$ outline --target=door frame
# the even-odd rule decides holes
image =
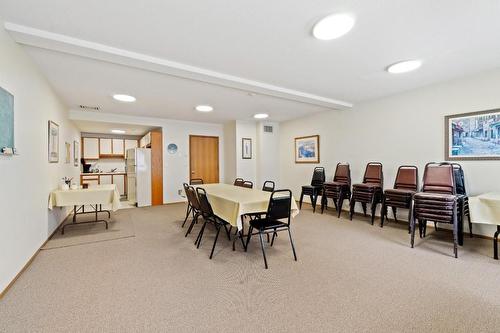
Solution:
[[[191,151],[192,153],[191,146],[191,138],[197,137],[200,138],[216,138],[217,140],[217,170],[218,182],[220,182],[220,163],[219,159],[220,159],[219,151],[219,147],[220,143],[219,136],[201,135],[191,135],[190,133],[189,138],[189,168],[188,181],[190,184],[191,180],[192,170],[192,166]]]

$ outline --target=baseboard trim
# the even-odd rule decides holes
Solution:
[[[29,267],[41,250],[51,238],[52,238],[59,228],[66,220],[72,213],[71,209],[66,217],[61,221],[55,229],[50,235],[43,243],[38,249],[31,257],[22,268],[5,288],[4,290],[0,292],[0,300],[3,298],[12,287],[18,279],[26,270]]]

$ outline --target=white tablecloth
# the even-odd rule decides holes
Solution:
[[[500,225],[500,192],[491,192],[489,193],[481,194],[481,195],[469,198],[469,206],[471,217],[471,222],[476,223]]]
[[[215,214],[240,230],[242,229],[241,215],[252,213],[264,212],[267,211],[269,200],[271,193],[256,189],[250,189],[232,185],[224,184],[207,184],[195,186],[205,188],[209,201]],[[291,215],[294,217],[300,212],[292,195],[291,210]]]
[[[111,208],[114,212],[120,208],[120,195],[115,184],[108,184],[104,185],[98,185],[92,186],[86,189],[66,190],[55,190],[50,193],[48,207],[49,209],[53,209],[53,207],[92,205],[100,204],[107,205],[111,205]]]

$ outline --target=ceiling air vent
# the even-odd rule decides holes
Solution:
[[[98,111],[101,109],[97,106],[91,106],[83,105],[79,105],[80,109],[90,111]]]
[[[273,133],[273,126],[268,125],[264,125],[264,132],[267,133]]]

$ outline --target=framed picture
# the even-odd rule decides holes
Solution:
[[[73,146],[73,150],[74,150],[73,154],[74,160],[74,166],[77,167],[79,166],[79,158],[80,152],[79,143],[78,141],[74,141]]]
[[[65,163],[68,164],[71,162],[71,144],[69,142],[65,142],[65,152],[66,154]]]
[[[445,160],[500,160],[500,109],[490,110],[445,116]]]
[[[295,138],[295,163],[320,163],[320,156],[319,135],[300,137]]]
[[[252,142],[251,138],[242,138],[242,159],[251,159],[252,157]]]
[[[54,122],[50,121],[48,123],[48,159],[50,163],[58,163],[59,161],[59,125]]]

